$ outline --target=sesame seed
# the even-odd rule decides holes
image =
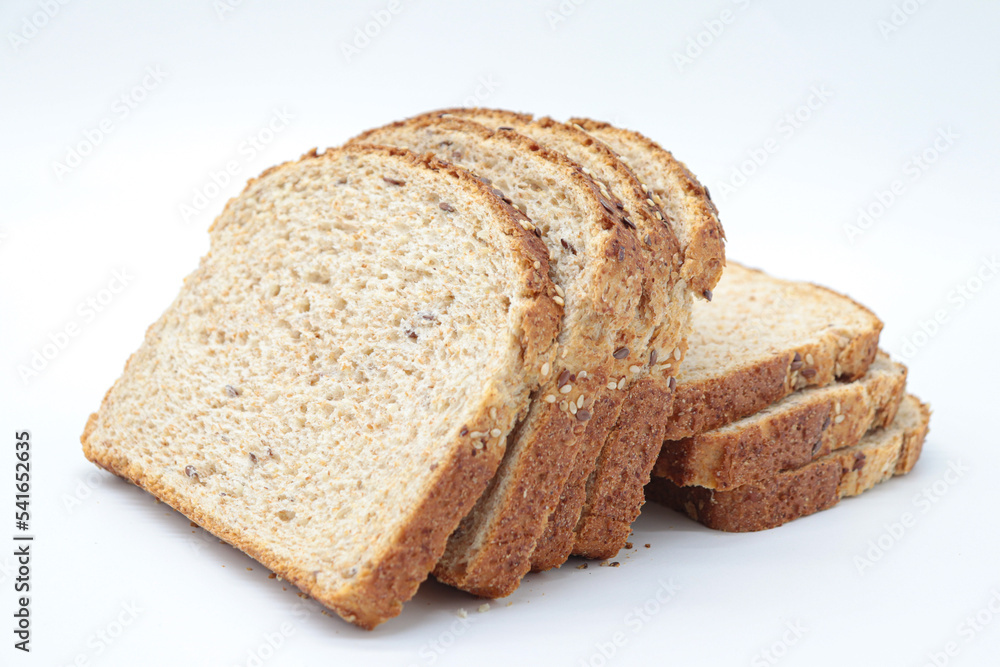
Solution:
[[[630,352],[629,348],[625,347],[620,347],[614,351],[613,356],[616,359],[620,360],[624,359],[629,356]]]
[[[658,209],[655,213],[656,218],[661,221],[665,220],[664,219],[662,214]]]
[[[478,431],[474,431],[469,434],[472,439],[474,439],[481,438],[487,435],[485,432]]]
[[[490,435],[494,438],[498,438],[502,435],[502,431],[497,428],[495,428],[490,431]]]
[[[520,220],[519,223],[522,228],[527,231],[533,231],[534,227],[533,226],[529,221],[525,220]]]
[[[571,401],[568,406],[571,413],[575,415],[578,411],[578,407],[576,403]]]
[[[555,290],[558,296],[563,297],[565,297],[565,293],[563,289],[559,285],[555,285]]]
[[[566,384],[560,388],[560,393],[567,394],[571,392],[572,390],[572,384]]]
[[[586,409],[578,409],[576,416],[578,421],[588,421],[592,416],[590,411]]]
[[[841,414],[842,410],[842,406],[840,401],[835,402],[835,411],[837,415]]]
[[[623,389],[626,383],[626,379],[627,378],[623,377],[618,381],[617,385],[617,389],[621,390],[622,389]]]
[[[641,367],[637,365],[631,365],[629,369],[631,373],[636,374],[640,372],[641,371]]]
[[[613,390],[617,388],[617,383],[613,380],[608,382],[607,387],[609,390]]]
[[[580,371],[578,375],[578,379],[584,379],[588,376],[587,371],[583,370],[581,371]]]
[[[546,362],[542,365],[541,370],[541,375],[544,377],[548,376],[551,370],[550,362]]]
[[[651,198],[647,198],[645,202],[651,206],[655,206],[655,204]]]
[[[839,424],[846,420],[846,416],[841,414],[835,417],[834,422],[835,424]]]
[[[812,354],[808,353],[807,353],[805,357],[805,360],[807,364],[811,366],[815,364],[814,358]]]
[[[563,348],[560,356],[562,357],[560,358],[564,358],[567,356],[568,352],[568,348]]]
[[[680,348],[679,347],[675,347],[673,351],[673,356],[676,361],[680,361],[682,357],[682,353]]]
[[[563,298],[558,296],[556,296],[552,298],[554,302],[561,306],[562,306],[566,305]]]
[[[582,394],[578,397],[577,402],[577,406],[578,408],[582,408],[584,406],[585,402],[585,396]]]
[[[556,399],[556,396],[552,394],[550,394],[546,396],[544,400],[548,403],[553,404],[551,403],[555,403]]]
[[[541,268],[541,264],[540,261],[536,260],[533,264],[534,269],[538,270]]]
[[[519,203],[516,204],[516,207],[521,213],[526,215],[527,210],[525,204],[519,202]]]
[[[497,417],[497,411],[496,407],[491,407],[490,410],[490,415],[491,419],[495,420]]]

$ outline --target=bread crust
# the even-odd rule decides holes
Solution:
[[[439,580],[483,597],[503,597],[513,592],[531,567],[532,553],[580,452],[592,449],[596,431],[559,405],[565,403],[556,379],[563,371],[554,369],[551,383],[540,390],[516,442],[474,512],[464,520],[449,541],[449,547],[433,573]],[[592,296],[578,330],[561,344],[569,352],[558,360],[573,377],[569,400],[577,400],[578,391],[585,396],[584,410],[615,410],[622,398],[609,393],[607,387],[616,360],[611,353],[618,348],[633,346],[640,333],[635,315],[644,286],[649,283],[649,264],[631,225],[622,214],[620,201],[606,193],[572,160],[511,129],[493,131],[480,124],[439,112],[432,112],[367,132],[352,141],[394,141],[401,133],[431,131],[447,136],[463,136],[486,145],[499,141],[558,170],[564,183],[587,201],[591,217],[580,224],[589,224],[598,247],[583,253],[598,263],[586,289]],[[557,403],[544,403],[545,395],[558,396]]]
[[[915,424],[893,426],[873,431],[859,444],[832,452],[801,467],[785,471],[766,479],[724,491],[692,486],[682,488],[663,478],[655,477],[647,487],[647,498],[686,514],[710,528],[730,532],[751,532],[777,527],[790,521],[834,506],[844,497],[857,495],[895,475],[908,474],[918,458],[929,428],[930,408],[909,394],[904,400],[918,415]]]
[[[586,118],[575,117],[567,121],[600,138],[605,137],[617,137],[626,142],[640,146],[656,161],[660,169],[676,178],[684,191],[684,204],[690,218],[694,223],[688,245],[683,250],[684,256],[681,276],[693,293],[700,295],[710,293],[720,279],[726,263],[725,254],[725,233],[719,219],[717,206],[712,202],[708,189],[702,185],[685,164],[675,159],[673,155],[654,141],[637,132],[618,128],[608,123]]]
[[[455,427],[455,438],[448,457],[438,463],[429,491],[413,509],[377,562],[361,569],[349,585],[331,589],[297,563],[276,553],[268,544],[253,540],[217,517],[116,449],[117,444],[100,437],[100,419],[113,397],[115,386],[106,395],[100,411],[91,415],[80,439],[87,459],[146,490],[214,534],[253,557],[350,622],[368,630],[399,613],[403,603],[412,596],[443,553],[448,537],[485,487],[502,459],[505,441],[480,438],[470,431],[482,424],[515,423],[518,409],[507,407],[517,402],[488,390],[471,405],[468,429]],[[449,179],[482,202],[492,214],[491,218],[519,259],[517,270],[527,297],[522,315],[520,343],[529,372],[537,385],[538,367],[555,356],[561,309],[553,299],[555,288],[548,276],[548,253],[541,241],[522,227],[523,216],[479,180],[462,170],[427,156],[421,157],[404,150],[367,146],[357,146],[317,153],[314,149],[298,160],[271,168],[248,183],[245,193],[265,178],[277,178],[303,161],[331,159],[343,154],[376,155],[402,170],[429,170]],[[116,387],[127,377],[137,355],[131,356]],[[147,335],[147,344],[155,344],[155,324]],[[213,225],[213,231],[225,217],[225,213]],[[237,199],[228,202],[227,211]]]
[[[698,486],[720,490],[726,490],[768,478],[782,471],[802,466],[835,450],[855,445],[868,431],[891,424],[905,393],[907,370],[902,364],[892,364],[887,370],[870,374],[852,383],[836,385],[810,392],[799,400],[779,402],[763,413],[720,429],[677,441],[665,441],[652,474],[666,478],[679,486]],[[889,364],[887,355],[883,354],[885,363]]]
[[[639,400],[649,391],[644,389],[632,394],[631,384],[650,373],[653,350],[660,360],[672,359],[675,349],[683,350],[690,323],[690,304],[684,293],[686,287],[680,280],[682,255],[680,245],[667,217],[635,175],[606,144],[582,129],[547,118],[534,119],[533,115],[494,109],[457,108],[434,112],[430,115],[452,115],[486,124],[490,127],[507,126],[574,158],[585,153],[580,162],[587,174],[596,177],[587,167],[613,172],[615,178],[608,183],[611,193],[618,196],[630,211],[649,266],[640,308],[636,313],[638,347],[629,345],[632,354],[616,363],[611,372],[612,380],[626,379],[623,387],[604,391],[597,401],[571,471],[532,555],[532,571],[542,571],[562,565],[573,551],[577,524],[584,512],[609,512],[607,498],[591,507],[586,505],[589,484],[597,488],[609,488],[624,471],[617,467],[632,459],[631,443],[609,438],[626,401]],[[665,384],[658,393],[656,419],[669,405],[670,390]],[[628,496],[641,505],[643,481],[633,482]],[[625,451],[609,451],[599,463],[603,448],[623,447]],[[591,476],[603,466],[610,466],[606,473],[597,472],[597,480],[591,482]],[[655,444],[653,440],[638,446],[643,452]],[[644,470],[650,462],[644,459],[637,469]],[[569,143],[573,155],[560,150]],[[638,361],[641,371],[635,374],[632,368]],[[652,413],[652,407],[642,411]]]

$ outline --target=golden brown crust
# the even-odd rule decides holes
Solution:
[[[490,510],[464,520],[450,540],[446,554],[434,571],[440,581],[484,597],[501,597],[513,591],[531,566],[531,555],[581,450],[592,450],[584,423],[556,406],[565,400],[556,387],[542,388],[537,399],[551,392],[560,399],[558,403],[534,406],[515,448],[511,449],[496,479],[479,502]],[[599,245],[596,253],[584,253],[599,262],[594,280],[587,289],[592,298],[579,330],[563,345],[571,351],[568,358],[560,360],[571,373],[586,369],[588,378],[573,379],[572,401],[580,392],[586,397],[584,408],[592,412],[595,404],[615,407],[618,401],[605,402],[610,367],[617,362],[611,354],[617,348],[632,345],[638,334],[635,314],[643,286],[649,283],[647,257],[616,198],[605,195],[595,181],[573,161],[510,129],[492,131],[477,123],[434,112],[366,132],[353,141],[392,141],[398,133],[423,131],[462,133],[479,142],[502,142],[555,166],[567,187],[585,191],[591,216],[605,234],[593,235]]]
[[[580,126],[583,130],[593,133],[599,137],[603,134],[616,135],[631,143],[642,147],[664,172],[672,174],[681,183],[685,198],[685,204],[694,222],[688,245],[684,250],[682,276],[693,293],[700,295],[711,292],[721,277],[725,264],[725,234],[718,217],[718,210],[712,201],[709,192],[683,163],[675,159],[671,153],[647,137],[637,132],[614,127],[608,123],[585,118],[572,118],[567,122]]]
[[[632,388],[617,423],[607,439],[587,486],[586,502],[573,536],[572,553],[589,558],[608,558],[614,556],[625,544],[632,524],[638,516],[644,503],[643,487],[647,484],[663,439],[664,422],[671,409],[672,393],[662,378],[650,376],[636,383]]]
[[[888,429],[876,430],[859,445],[838,450],[798,468],[782,472],[767,479],[725,491],[714,490],[701,487],[680,487],[663,478],[654,477],[646,488],[647,498],[681,512],[711,528],[731,532],[749,532],[769,529],[836,505],[841,498],[860,494],[892,476],[909,473],[918,458],[929,427],[930,408],[911,396],[905,399],[916,403],[920,415],[917,423],[893,432]]]
[[[696,486],[724,490],[766,479],[782,471],[802,466],[835,450],[856,445],[870,429],[886,426],[892,422],[905,393],[906,368],[899,364],[892,373],[880,373],[825,393],[814,393],[810,398],[794,402],[783,409],[780,404],[759,419],[755,419],[744,427],[719,429],[681,440],[664,442],[652,475],[666,478],[680,486]]]
[[[114,442],[94,440],[100,417],[112,395],[113,388],[105,395],[101,411],[90,416],[81,439],[85,456],[98,465],[140,486],[222,539],[240,549],[351,622],[369,630],[398,613],[444,552],[447,538],[480,495],[500,463],[504,449],[502,440],[498,445],[477,447],[469,432],[457,435],[449,457],[438,464],[430,492],[418,504],[377,563],[361,570],[351,587],[334,590],[319,585],[315,576],[267,546],[244,535],[142,468],[139,463],[116,451]],[[425,156],[421,158],[407,151],[367,145],[318,153],[310,151],[301,160],[329,159],[339,152],[373,153],[418,169],[429,169],[458,182],[460,186],[476,194],[495,214],[493,218],[520,257],[521,278],[530,304],[522,322],[522,346],[526,361],[538,364],[553,357],[561,310],[552,299],[556,289],[548,277],[548,254],[544,244],[520,225],[523,216],[501,200],[486,185],[463,170]],[[513,423],[517,416],[501,396],[483,395],[469,423]],[[248,184],[277,173],[294,162],[272,168]],[[127,372],[135,354],[126,365]]]

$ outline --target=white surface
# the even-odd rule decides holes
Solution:
[[[994,664],[1000,649],[1000,614],[982,611],[977,632],[964,619],[1000,602],[996,421],[1000,279],[988,280],[969,301],[952,292],[1000,252],[996,168],[1000,137],[1000,55],[995,36],[1000,6],[979,0],[898,4],[916,13],[886,38],[879,31],[898,1],[654,3],[562,2],[572,13],[552,28],[547,15],[559,2],[409,2],[350,63],[340,48],[387,3],[244,2],[220,19],[211,2],[70,2],[15,51],[9,39],[41,6],[35,0],[6,2],[0,12],[0,234],[0,434],[0,606],[3,665],[249,665],[269,634],[292,630],[264,665],[407,664],[770,664],[760,651],[775,646],[782,665],[922,665],[954,641],[956,665]],[[569,566],[527,579],[518,592],[480,615],[479,602],[432,582],[425,585],[400,615],[371,634],[317,613],[258,565],[136,489],[96,471],[81,455],[77,439],[88,415],[207,246],[207,226],[247,177],[315,146],[333,145],[372,125],[476,97],[485,105],[608,119],[641,130],[675,151],[714,191],[728,235],[730,256],[780,275],[827,283],[872,307],[886,322],[883,345],[911,365],[911,388],[935,407],[930,438],[915,472],[838,507],[770,532],[746,535],[718,534],[655,506],[646,508],[619,568]],[[30,428],[34,443],[34,652],[13,652],[10,632],[13,432]],[[81,329],[37,377],[22,383],[16,368],[72,321]],[[896,179],[903,181],[897,201],[852,245],[843,228]],[[60,181],[53,166],[107,117],[112,131],[83,163]],[[179,212],[227,161],[235,161],[239,175],[189,221]],[[855,561],[907,511],[916,520],[877,562],[860,574]],[[726,9],[731,20],[692,63],[679,69],[673,58]],[[914,181],[906,163],[949,127],[958,138]],[[121,268],[133,277],[92,319],[78,304],[98,294]],[[265,127],[277,108],[294,117],[256,156],[242,142]],[[167,75],[126,115],[119,99],[157,65]],[[773,153],[734,193],[722,188],[740,163],[765,146]],[[914,355],[903,345],[937,309],[949,318]],[[814,86],[827,92],[797,129],[782,120],[809,100]],[[661,580],[680,588],[645,619],[631,611],[660,594]],[[128,603],[142,610],[108,645],[96,633],[111,631]],[[625,642],[608,661],[598,652],[618,631]],[[950,461],[969,467],[952,485],[945,482]],[[945,493],[933,505],[915,500],[934,485]],[[786,633],[786,622],[805,626],[801,637]]]

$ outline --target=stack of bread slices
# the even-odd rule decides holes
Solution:
[[[484,598],[510,595],[526,573],[559,567],[572,555],[606,559],[622,549],[647,495],[728,531],[761,529],[824,508],[914,464],[927,426],[927,408],[905,393],[905,370],[876,351],[881,323],[863,307],[823,288],[780,281],[731,263],[726,267],[723,231],[707,190],[667,151],[639,133],[580,118],[563,122],[500,110],[450,108],[371,130],[344,145],[266,170],[229,202],[210,230],[211,247],[89,420],[81,440],[88,459],[147,490],[354,623],[369,629],[397,614],[427,575]]]

